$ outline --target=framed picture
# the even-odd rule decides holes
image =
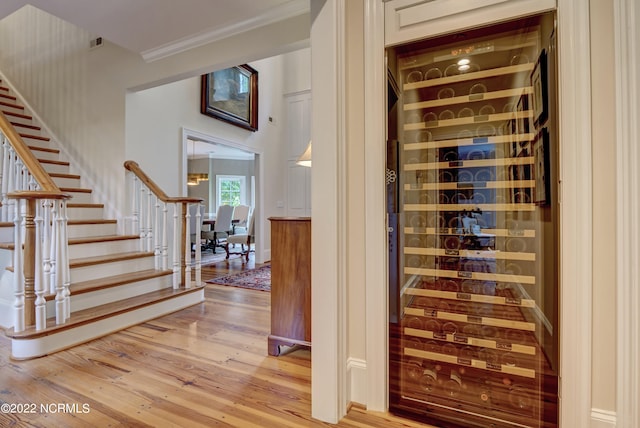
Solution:
[[[547,54],[545,49],[543,49],[540,54],[530,76],[531,84],[533,91],[532,103],[534,124],[537,128],[541,128],[548,116],[548,97]]]
[[[533,202],[539,205],[550,205],[550,184],[549,151],[549,134],[547,129],[544,127],[533,142],[532,147],[534,162],[534,177],[535,185]]]
[[[245,64],[202,75],[201,100],[201,113],[254,132],[258,130],[258,71]]]

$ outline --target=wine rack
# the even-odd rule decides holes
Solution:
[[[398,390],[404,399],[425,403],[427,407],[488,417],[506,426],[530,426],[531,420],[554,420],[546,414],[556,399],[546,391],[553,375],[540,343],[543,326],[536,296],[541,279],[540,266],[541,255],[539,209],[535,201],[534,154],[532,148],[537,132],[532,98],[535,94],[530,77],[541,49],[537,27],[515,37],[503,36],[470,44],[472,56],[458,55],[455,49],[434,48],[410,53],[401,52],[397,58],[400,99],[398,124],[400,139],[400,201],[402,216],[400,230],[402,285],[399,296],[401,318],[394,347],[399,359]],[[547,426],[547,422],[538,422],[536,426]]]

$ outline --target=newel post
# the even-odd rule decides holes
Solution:
[[[36,228],[35,224],[36,204],[36,200],[30,198],[26,200],[26,210],[24,220],[25,229],[24,238],[24,247],[23,270],[24,280],[25,302],[25,327],[34,326],[36,321],[35,302],[36,298],[35,287],[35,277],[36,261],[35,257],[36,245]]]

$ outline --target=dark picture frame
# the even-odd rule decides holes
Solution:
[[[543,128],[537,135],[532,144],[532,148],[534,160],[534,174],[535,188],[533,194],[533,200],[536,205],[550,205],[550,172],[549,149],[549,133],[547,128]]]
[[[543,49],[540,54],[536,63],[531,73],[530,78],[531,85],[533,89],[532,103],[534,124],[537,128],[541,128],[548,116],[548,87],[547,64],[547,53],[545,49]]]
[[[244,64],[202,75],[201,80],[201,113],[254,132],[258,130],[258,71],[246,64]]]

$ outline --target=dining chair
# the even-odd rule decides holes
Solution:
[[[232,221],[234,208],[230,205],[220,205],[217,210],[215,223],[213,229],[213,249],[215,253],[215,247],[225,248],[224,243],[231,234],[232,228]]]
[[[250,216],[246,233],[241,233],[228,236],[224,246],[226,253],[226,259],[229,259],[230,254],[239,254],[244,256],[247,262],[249,259],[249,254],[252,250],[251,249],[251,244],[255,242],[255,219],[256,215],[255,210]],[[239,243],[241,247],[241,252],[232,252],[229,248],[230,244],[234,245]],[[245,244],[247,248],[245,252]]]
[[[234,207],[233,218],[234,222],[233,227],[234,233],[242,233],[247,231],[248,221],[250,213],[250,206],[246,205],[238,205]]]

